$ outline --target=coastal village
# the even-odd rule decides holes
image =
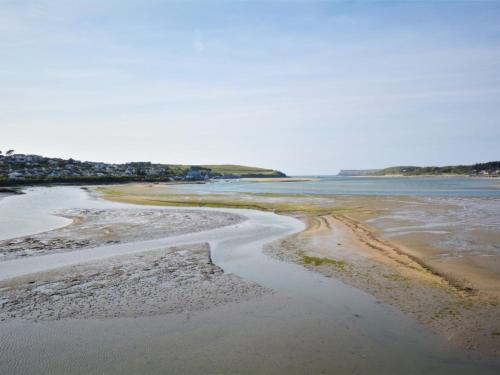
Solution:
[[[222,173],[203,166],[193,166],[158,164],[147,162],[133,162],[121,164],[111,164],[100,162],[80,161],[72,159],[51,158],[38,155],[15,154],[10,150],[4,154],[0,153],[0,182],[7,183],[14,183],[26,181],[36,181],[75,182],[88,180],[131,181],[139,180],[149,181],[153,180],[164,181],[201,181],[211,179],[233,179],[243,177],[239,173]]]

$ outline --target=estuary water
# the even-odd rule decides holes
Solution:
[[[212,191],[267,193],[312,194],[329,195],[386,195],[451,196],[490,197],[500,198],[500,178],[447,177],[351,177],[329,176],[320,176],[314,181],[292,182],[255,182],[244,180],[234,180],[214,182],[202,185],[186,185],[182,188],[197,190]]]
[[[451,347],[444,340],[390,306],[356,289],[293,264],[270,259],[261,251],[264,244],[303,228],[303,224],[292,218],[251,210],[215,209],[240,214],[249,218],[241,224],[188,235],[89,249],[4,262],[0,262],[0,279],[126,253],[145,251],[167,246],[207,241],[211,246],[214,262],[225,270],[273,289],[272,295],[241,303],[225,305],[213,309],[151,317],[108,319],[64,320],[49,322],[26,322],[20,321],[0,322],[0,374],[103,374],[232,373],[364,373],[407,374],[436,373],[443,374],[498,373],[499,363],[477,358],[473,355]],[[28,194],[0,200],[0,214],[16,220],[20,217],[30,232],[50,229],[57,225],[53,213],[62,208],[116,208],[128,206],[94,199],[78,188],[70,187],[29,189]],[[31,223],[28,216],[32,206],[35,214]],[[4,238],[10,229],[0,228]]]

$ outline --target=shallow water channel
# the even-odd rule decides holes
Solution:
[[[263,245],[288,234],[302,230],[305,226],[296,219],[267,212],[248,210],[199,208],[205,210],[225,211],[246,216],[247,220],[236,225],[184,235],[0,262],[0,280],[68,265],[124,254],[183,244],[209,242],[214,262],[225,270],[273,289],[274,293],[254,300],[212,308],[208,310],[141,318],[63,320],[37,323],[20,321],[0,322],[0,374],[139,374],[192,373],[416,373],[498,373],[500,366],[498,362],[453,348],[444,340],[390,306],[337,280],[317,274],[297,265],[271,259],[261,252]],[[144,208],[108,202],[90,197],[85,191],[75,187],[29,188],[26,195],[12,196],[0,200],[0,240],[49,230],[68,224],[69,220],[52,215],[57,210],[71,208]]]

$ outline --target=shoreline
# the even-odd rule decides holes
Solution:
[[[385,178],[396,177],[400,178],[402,177],[415,178],[422,177],[429,178],[433,177],[440,178],[452,178],[457,177],[466,178],[491,179],[500,178],[500,176],[493,175],[489,176],[485,175],[486,176],[472,175],[453,174],[431,175],[433,174],[427,175],[424,174],[420,175],[415,175],[393,174],[388,175],[376,175],[354,176],[343,176],[335,175],[335,177],[364,178]]]
[[[457,346],[495,356],[500,358],[500,326],[497,318],[500,313],[500,309],[497,300],[476,299],[474,291],[459,283],[452,281],[414,258],[407,255],[394,245],[348,219],[331,216],[301,217],[308,225],[305,231],[268,245],[265,249],[265,253],[273,258],[298,264],[310,270],[328,277],[334,277],[375,297],[380,298],[431,329]]]
[[[365,293],[359,285],[349,286],[349,280],[341,277],[358,263],[345,261],[332,254],[302,254],[301,262],[276,260],[262,252],[264,245],[284,242],[312,246],[325,235],[326,243],[337,244],[329,239],[337,225],[328,225],[328,217],[306,227],[298,219],[315,219],[309,215],[277,215],[259,210],[234,210],[217,207],[196,209],[199,214],[211,213],[241,214],[249,219],[237,224],[202,232],[163,239],[114,244],[96,248],[82,249],[19,259],[0,263],[1,273],[5,280],[0,283],[2,310],[0,329],[0,344],[7,349],[0,354],[0,370],[7,373],[80,373],[83,368],[116,368],[121,373],[154,373],[157,369],[176,368],[185,373],[204,372],[209,368],[215,373],[281,373],[362,372],[397,373],[410,367],[414,373],[422,373],[430,368],[452,373],[492,372],[500,365],[494,358],[454,348],[443,339],[403,313],[375,293]],[[188,212],[196,210],[160,207],[122,206],[91,197],[74,188],[54,188],[39,196],[35,190],[19,198],[24,201],[41,200],[54,212],[54,198],[63,199],[67,208],[101,209],[100,218],[118,209],[128,218],[133,211]],[[109,219],[92,226],[92,238],[110,225]],[[76,234],[85,232],[85,219],[67,227]],[[336,231],[333,238],[346,244],[352,236],[340,236]],[[280,253],[292,256],[293,250],[280,245]],[[130,227],[121,227],[122,236],[130,236]],[[111,216],[112,222],[121,223],[120,214]],[[354,269],[354,280],[359,280],[359,269]],[[140,217],[141,228],[150,226]],[[400,280],[389,280],[397,286]],[[196,217],[188,221],[195,225]],[[227,364],[228,355],[234,360]],[[395,288],[407,293],[408,289]],[[174,216],[172,224],[179,222]]]
[[[5,195],[5,196],[14,195],[24,194],[22,190],[22,186],[21,188],[13,187],[0,187],[0,196]]]
[[[233,207],[244,206],[258,210],[271,211],[301,219],[308,225],[308,229],[292,238],[306,238],[308,241],[299,241],[307,249],[310,244],[318,241],[323,243],[324,250],[318,252],[318,247],[314,245],[311,255],[284,240],[287,245],[280,251],[274,252],[278,259],[285,259],[321,273],[327,268],[332,272],[334,276],[373,295],[377,295],[460,346],[479,349],[484,352],[500,355],[500,326],[496,318],[500,312],[498,295],[492,295],[477,289],[473,278],[471,286],[469,280],[452,276],[446,269],[447,263],[437,268],[427,262],[425,256],[391,239],[386,238],[377,230],[362,224],[360,217],[371,214],[358,209],[336,208],[311,208],[307,206],[285,204],[278,198],[279,194],[268,197],[270,203],[256,200],[258,197],[241,194],[242,200],[237,200],[232,196],[225,201],[220,194],[215,197],[193,194],[184,196],[182,191],[168,196],[144,191],[138,186],[132,189],[133,195],[127,195],[126,189],[123,195],[105,195],[104,198],[112,201],[141,204],[194,206]],[[339,252],[341,242],[337,242],[335,235],[342,231],[339,227],[344,227],[342,236],[346,242],[352,244],[343,252]],[[378,288],[354,278],[357,272],[367,279],[377,279]],[[415,295],[431,304],[425,308],[412,299]],[[375,275],[367,268],[366,263],[379,270],[382,275]],[[352,263],[351,256],[362,251],[363,255]],[[350,264],[356,272],[349,277]],[[290,251],[296,255],[288,257],[283,254]],[[383,292],[386,288],[393,290],[393,294]],[[322,236],[328,238],[329,242],[321,240]],[[425,295],[430,292],[431,298]]]
[[[161,195],[151,194],[141,195],[141,185],[130,186],[126,187],[135,189],[129,196],[126,188],[122,193],[111,193],[102,190],[103,198],[110,201],[144,205],[158,205],[188,207],[209,207],[246,208],[273,212],[294,217],[305,215],[313,216],[332,215],[336,218],[348,221],[354,232],[363,233],[390,248],[399,255],[406,257],[428,271],[442,278],[455,288],[475,294],[478,290],[469,286],[467,281],[450,275],[444,267],[450,263],[437,267],[427,254],[416,248],[409,247],[402,241],[397,241],[388,238],[378,229],[363,220],[363,216],[373,215],[373,210],[356,207],[352,208],[348,205],[356,204],[360,200],[371,199],[375,196],[351,196],[347,195],[327,196],[329,198],[346,198],[351,201],[347,206],[337,203],[332,207],[315,206],[289,203],[295,198],[308,200],[308,195],[266,194],[247,194],[243,193],[227,195],[218,193],[217,195],[211,196],[204,194],[193,194],[189,192],[180,190],[168,195]],[[500,299],[500,287],[491,296]],[[468,273],[474,279],[470,280],[474,285],[476,274]],[[415,198],[411,196],[399,196],[396,198]],[[321,195],[310,196],[322,200]],[[283,200],[277,201],[282,196]],[[385,196],[382,198],[393,198]]]

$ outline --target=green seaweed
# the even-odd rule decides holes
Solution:
[[[409,279],[408,278],[398,274],[393,273],[391,274],[383,274],[382,276],[385,278],[389,280],[396,281],[409,281]]]
[[[324,264],[332,265],[336,268],[340,270],[345,270],[346,266],[347,268],[347,264],[345,261],[322,257],[318,257],[305,255],[302,255],[302,259],[305,264],[314,264],[312,265],[317,266],[326,265]]]

